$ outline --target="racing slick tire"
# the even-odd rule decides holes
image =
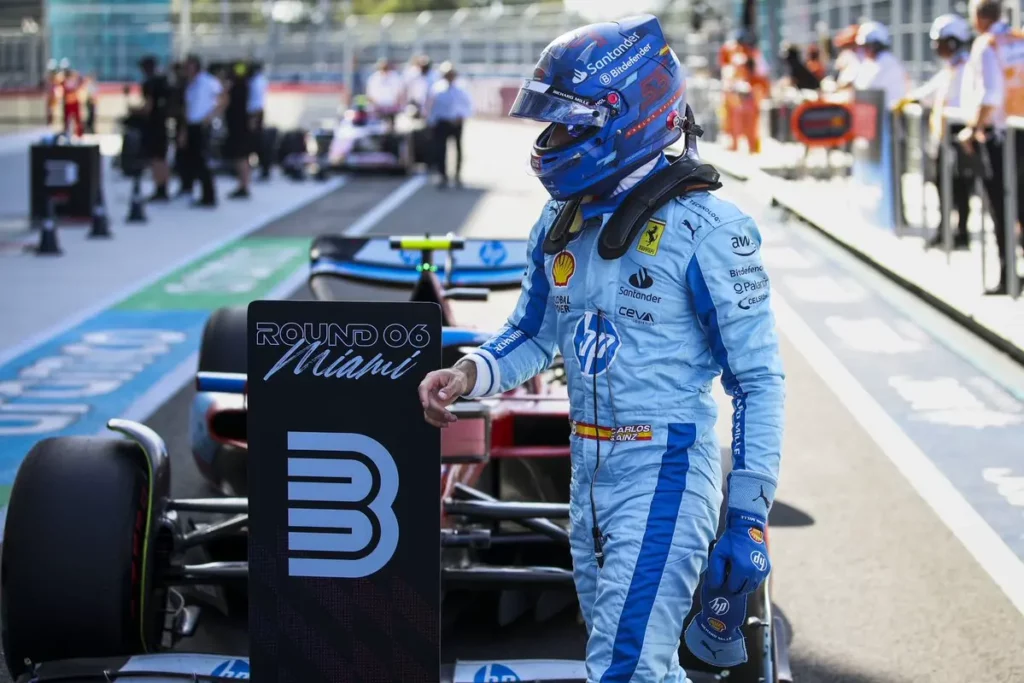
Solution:
[[[214,311],[205,325],[200,346],[198,368],[201,372],[247,373],[247,309],[243,307],[224,307]]]
[[[155,552],[147,535],[150,499],[148,466],[142,449],[130,440],[78,436],[45,439],[34,446],[18,470],[9,501],[0,571],[0,632],[7,666],[15,679],[38,663],[73,658],[127,656],[154,649],[160,638],[165,597],[164,590],[151,590]]]
[[[214,311],[205,325],[200,345],[198,367],[199,372],[216,372],[245,374],[247,370],[247,307],[224,307]],[[230,445],[218,445],[209,470],[203,469],[210,484],[221,493],[231,495],[247,495],[247,451]],[[232,432],[244,437],[247,426],[243,423],[226,427]]]

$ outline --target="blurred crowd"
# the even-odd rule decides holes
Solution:
[[[464,121],[473,114],[472,98],[452,63],[446,61],[436,69],[427,55],[418,55],[411,58],[401,73],[389,59],[379,60],[375,69],[366,81],[364,94],[368,105],[378,116],[393,117],[399,112],[406,111],[415,119],[422,120],[428,128],[430,151],[428,166],[435,174],[437,187],[460,186],[463,155],[462,137]],[[455,152],[454,168],[449,170],[448,151],[453,145]]]
[[[947,215],[957,214],[957,230],[951,241],[955,249],[968,249],[968,219],[970,196],[977,180],[981,180],[987,199],[1002,262],[1000,283],[988,293],[1003,294],[1007,291],[1006,275],[1004,171],[1003,162],[1008,116],[1024,116],[1024,33],[1008,23],[1000,0],[970,0],[966,16],[951,13],[936,17],[929,30],[930,45],[939,68],[928,82],[916,86],[892,48],[892,37],[887,26],[873,20],[844,28],[821,43],[807,46],[783,45],[781,57],[785,72],[783,78],[773,84],[753,33],[741,31],[721,48],[719,57],[723,90],[722,129],[734,151],[745,141],[748,151],[755,154],[762,152],[761,102],[769,97],[781,97],[784,91],[800,90],[803,99],[850,101],[858,91],[882,91],[885,108],[898,113],[914,102],[930,109],[928,142],[924,151],[936,179],[949,154],[954,168],[951,197],[940,192],[940,210]],[[1024,174],[1017,174],[1017,215],[1024,218]],[[1024,134],[1016,136],[1014,153],[1019,164],[1024,157]],[[953,145],[942,145],[943,136],[951,136]],[[945,241],[942,235],[935,236],[933,247]]]

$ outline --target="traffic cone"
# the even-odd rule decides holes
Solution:
[[[129,213],[126,222],[131,223],[143,223],[147,222],[147,217],[145,211],[144,202],[141,195],[141,181],[140,176],[136,175],[134,179],[133,184]]]
[[[62,255],[62,251],[59,246],[58,242],[55,215],[55,211],[52,199],[47,201],[47,209],[46,214],[41,224],[39,245],[36,250],[36,255],[43,256],[58,256]]]
[[[88,236],[90,239],[101,238],[111,238],[112,234],[109,229],[109,222],[102,194],[102,192],[98,195],[98,200],[93,211],[91,229]]]

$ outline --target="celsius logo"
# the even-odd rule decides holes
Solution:
[[[718,616],[722,616],[728,613],[730,608],[729,601],[723,597],[719,596],[712,599],[709,604],[709,608],[714,615]]]
[[[250,679],[250,666],[247,661],[240,659],[236,659],[223,662],[212,670],[211,676],[217,678],[248,680]]]
[[[587,79],[588,75],[586,72],[576,69],[572,80],[574,84],[581,84]]]
[[[621,341],[618,331],[611,321],[592,312],[588,312],[578,321],[574,335],[574,345],[578,361],[583,375],[590,376],[603,374],[613,363],[621,345]]]
[[[630,276],[628,280],[631,285],[632,286],[638,289],[647,289],[654,285],[654,281],[646,268],[640,267],[637,272]]]
[[[515,683],[521,681],[520,677],[510,668],[501,664],[495,663],[481,667],[475,674],[473,679],[474,683]]]
[[[364,578],[385,567],[398,546],[399,530],[397,518],[392,507],[399,487],[399,475],[394,459],[386,448],[376,440],[362,434],[326,432],[288,432],[287,485],[289,531],[287,541],[289,576],[330,578]],[[309,557],[310,552],[317,552],[318,557]]]

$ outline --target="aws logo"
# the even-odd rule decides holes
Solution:
[[[755,241],[749,237],[744,235],[739,236],[735,236],[731,238],[731,246],[733,253],[739,256],[750,256],[756,253],[758,247]]]

